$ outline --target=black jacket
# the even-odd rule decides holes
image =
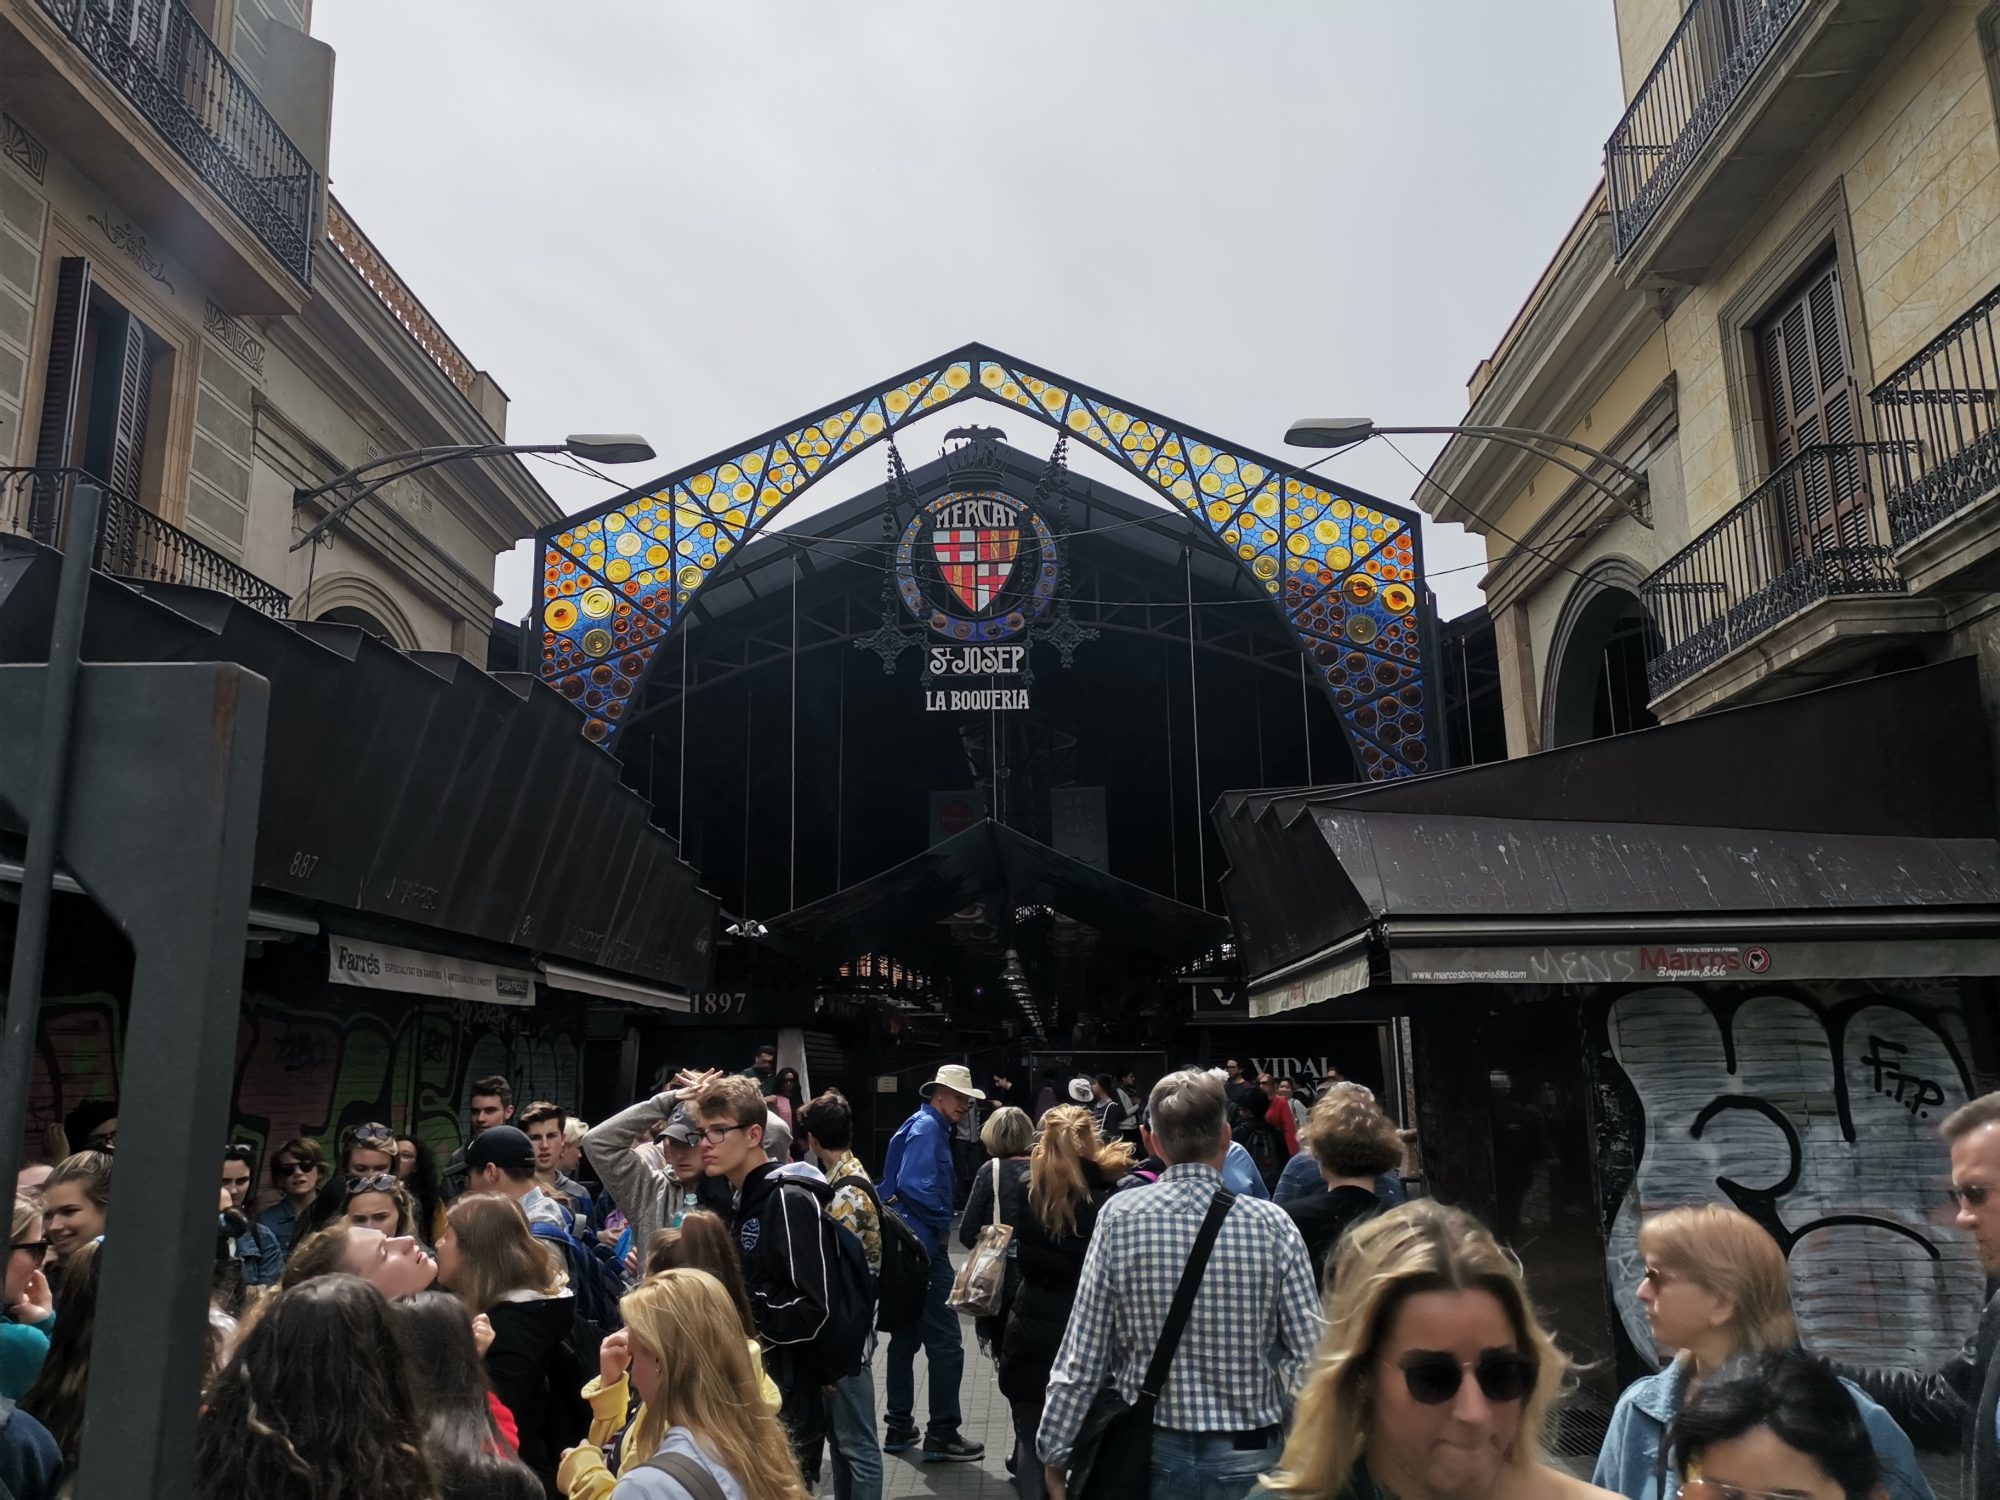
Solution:
[[[976,1171],[960,1221],[959,1239],[968,1250],[976,1246],[981,1230],[994,1221],[994,1166],[990,1160]],[[1015,1227],[1017,1240],[1020,1226],[1028,1214],[1027,1197],[1030,1163],[1027,1159],[1002,1159],[999,1164],[999,1222]],[[1012,1251],[1007,1262],[1000,1309],[996,1316],[975,1319],[976,1338],[993,1350],[999,1349],[1020,1285],[1018,1250]]]
[[[800,1178],[774,1179],[775,1165],[760,1164],[745,1181],[732,1222],[742,1258],[753,1316],[773,1380],[788,1391],[793,1373],[792,1346],[811,1345],[827,1320],[831,1287],[819,1210],[831,1201],[832,1190],[826,1183]]]
[[[1023,1214],[1017,1235],[1021,1283],[1004,1335],[999,1370],[1000,1391],[1011,1401],[1040,1406],[1073,1308],[1085,1256],[1101,1205],[1113,1192],[1113,1185],[1098,1177],[1086,1202],[1079,1206],[1074,1233],[1058,1235],[1050,1231],[1031,1210]]]
[[[2000,1371],[1995,1371],[1995,1347],[2000,1344],[2000,1293],[1988,1298],[1977,1329],[1956,1355],[1927,1376],[1906,1371],[1838,1367],[1839,1373],[1855,1382],[1893,1417],[1918,1448],[1942,1452],[1958,1451],[1961,1458],[1961,1494],[1968,1500],[2000,1494],[2000,1440],[1996,1439],[1996,1406],[2000,1406]]]
[[[576,1445],[588,1431],[589,1413],[580,1400],[580,1370],[567,1344],[574,1321],[575,1300],[567,1294],[556,1297],[498,1303],[486,1311],[494,1330],[494,1339],[485,1356],[486,1369],[499,1399],[514,1416],[519,1432],[521,1461],[538,1477],[549,1497],[561,1495],[554,1478],[562,1449]]]
[[[1370,1190],[1348,1186],[1288,1201],[1281,1206],[1300,1231],[1313,1266],[1316,1284],[1324,1285],[1331,1252],[1344,1233],[1352,1226],[1374,1216],[1382,1210],[1382,1201]]]

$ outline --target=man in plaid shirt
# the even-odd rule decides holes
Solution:
[[[1324,1326],[1312,1270],[1303,1240],[1282,1209],[1264,1200],[1238,1197],[1224,1222],[1154,1413],[1154,1500],[1184,1500],[1191,1495],[1240,1500],[1278,1460],[1292,1403]],[[1229,1138],[1224,1091],[1209,1073],[1187,1069],[1160,1080],[1149,1097],[1149,1137],[1168,1166],[1156,1185],[1118,1193],[1103,1206],[1086,1255],[1078,1295],[1052,1374],[1036,1445],[1048,1469],[1049,1493],[1061,1500],[1074,1441],[1089,1405],[1108,1373],[1127,1402],[1135,1401],[1198,1231],[1221,1180]]]

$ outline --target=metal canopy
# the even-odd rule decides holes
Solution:
[[[1203,951],[1228,936],[1227,920],[1108,875],[988,818],[917,856],[859,883],[767,922],[769,936],[776,945],[819,959],[839,959],[870,951],[897,951],[899,944],[933,936],[938,923],[977,903],[1003,908],[1002,928],[1018,908],[1044,905],[1098,930],[1109,941],[1171,957]]]
[[[699,988],[709,979],[717,907],[641,797],[620,785],[617,764],[579,741],[573,712],[555,694],[525,676],[492,677],[450,653],[402,653],[350,626],[281,624],[209,591],[150,584],[142,590],[94,573],[83,649],[88,658],[135,661],[236,661],[271,682],[271,708],[253,878],[258,890],[680,987]],[[23,539],[0,537],[0,662],[34,661],[45,649],[59,557]]]

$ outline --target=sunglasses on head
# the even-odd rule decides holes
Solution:
[[[377,1123],[366,1123],[349,1128],[347,1139],[349,1146],[376,1146],[393,1152],[397,1138],[388,1126]]]
[[[1411,1397],[1420,1404],[1439,1405],[1453,1400],[1460,1390],[1465,1372],[1471,1370],[1482,1394],[1489,1402],[1506,1403],[1522,1400],[1533,1387],[1537,1369],[1533,1361],[1511,1350],[1491,1349],[1482,1352],[1476,1361],[1466,1364],[1448,1351],[1412,1351],[1397,1363]]]
[[[232,1160],[247,1163],[253,1158],[254,1148],[247,1144],[233,1143],[223,1147],[223,1159],[227,1161]]]
[[[397,1179],[391,1174],[370,1174],[358,1176],[349,1176],[345,1182],[345,1192],[349,1197],[368,1192],[389,1192],[397,1186]]]

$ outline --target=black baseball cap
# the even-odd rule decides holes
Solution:
[[[489,1164],[498,1165],[503,1171],[516,1176],[534,1171],[536,1164],[534,1146],[523,1131],[510,1125],[500,1125],[487,1128],[465,1148],[465,1160],[470,1170],[477,1171]]]

